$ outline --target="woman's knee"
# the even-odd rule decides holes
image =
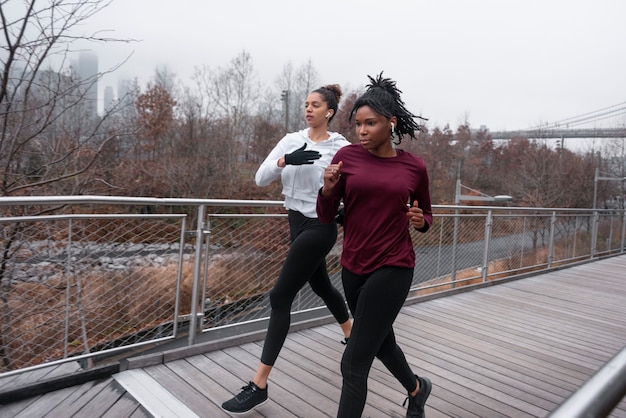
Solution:
[[[293,299],[288,293],[282,292],[275,288],[269,291],[269,295],[270,305],[272,309],[290,309],[291,304]]]
[[[343,378],[347,380],[352,380],[353,372],[353,368],[349,361],[344,356],[341,361],[340,366],[341,373]]]

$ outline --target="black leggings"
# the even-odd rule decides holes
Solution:
[[[315,293],[320,296],[337,321],[341,324],[349,319],[348,313],[344,299],[340,292],[331,284],[327,271],[325,258],[335,243],[337,236],[337,227],[336,223],[323,224],[316,218],[307,218],[299,212],[290,210],[288,216],[290,231],[291,245],[277,281],[269,294],[271,307],[270,319],[261,358],[261,362],[266,365],[273,366],[285,341],[290,325],[290,313],[293,300],[302,287],[308,282]]]
[[[357,275],[344,268],[342,272],[342,279],[348,305],[353,315],[353,325],[350,337],[341,361],[341,370],[343,378],[343,384],[337,417],[360,417],[365,406],[367,394],[367,382],[370,369],[375,357],[381,360],[386,367],[398,380],[409,393],[417,388],[417,380],[406,360],[404,354],[396,342],[392,326],[407,296],[413,277],[413,268],[383,267],[368,275]]]

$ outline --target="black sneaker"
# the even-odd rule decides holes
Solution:
[[[261,389],[252,382],[249,382],[249,384],[241,388],[242,390],[239,394],[222,404],[222,409],[234,414],[245,413],[253,408],[266,402],[268,398],[267,386],[265,389]]]
[[[420,384],[420,388],[418,393],[414,397],[408,396],[403,403],[403,406],[405,406],[408,400],[408,406],[407,411],[406,418],[425,418],[424,406],[432,388],[432,382],[427,378],[417,377]]]

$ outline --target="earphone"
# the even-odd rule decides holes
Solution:
[[[391,131],[394,132],[395,128],[395,126],[393,122],[391,122]]]
[[[328,118],[330,117],[331,113],[329,112],[328,111],[325,117]]]

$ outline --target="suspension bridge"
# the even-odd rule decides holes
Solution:
[[[493,140],[509,140],[518,137],[522,137],[532,139],[542,139],[591,138],[626,138],[626,102],[617,104],[590,112],[560,120],[555,122],[544,124],[524,130],[499,131],[489,132]]]

